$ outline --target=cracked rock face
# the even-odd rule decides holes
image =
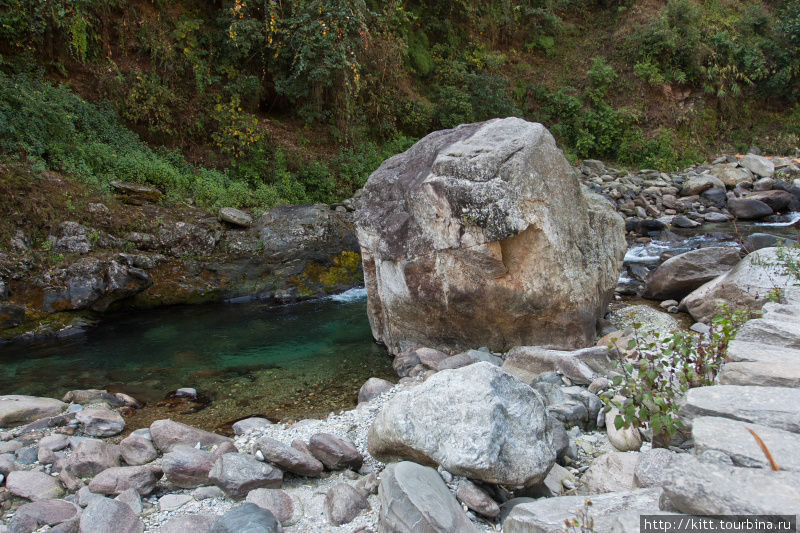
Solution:
[[[374,337],[387,345],[392,353],[420,346],[454,350],[483,345],[500,352],[516,345],[556,345],[578,348],[592,343],[597,316],[604,308],[616,284],[625,249],[624,223],[607,201],[581,187],[570,166],[543,125],[509,117],[431,133],[407,151],[385,161],[369,178],[355,215],[369,297],[368,311]]]

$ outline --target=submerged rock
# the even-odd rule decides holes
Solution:
[[[400,392],[393,397],[378,414],[369,433],[369,453],[380,460],[407,459],[429,464],[439,464],[453,474],[488,482],[515,486],[530,485],[542,480],[556,459],[556,453],[548,427],[547,413],[541,396],[530,387],[492,364],[481,362],[463,368],[438,372],[420,385]]]
[[[557,345],[580,347],[593,342],[596,321],[615,288],[625,249],[623,221],[606,200],[583,189],[546,128],[513,117],[463,126],[430,134],[409,150],[386,161],[370,176],[355,216],[368,294],[368,312],[374,337],[385,343],[394,354],[418,346],[456,350],[481,345],[500,352],[517,345]]]

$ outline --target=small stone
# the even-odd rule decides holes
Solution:
[[[367,403],[390,389],[395,385],[390,382],[381,378],[371,377],[361,387],[358,394],[358,403]]]
[[[127,464],[133,466],[146,464],[156,459],[158,454],[151,440],[139,435],[132,434],[121,441],[119,446],[121,455]]]
[[[154,445],[160,451],[165,453],[171,451],[175,446],[182,445],[194,446],[198,443],[205,448],[224,443],[233,443],[230,438],[198,429],[169,419],[154,421],[150,427],[150,431]]]
[[[255,442],[255,446],[259,452],[263,455],[264,459],[274,464],[283,470],[304,476],[315,477],[321,476],[324,468],[323,464],[313,456],[307,453],[303,452],[274,439],[264,437]]]
[[[255,417],[252,417],[235,422],[232,426],[235,435],[242,435],[254,429],[265,427],[272,425],[272,422],[265,418]]]
[[[286,492],[279,489],[273,489],[259,488],[249,492],[246,498],[246,502],[253,503],[264,509],[269,510],[284,525],[293,518],[295,508],[293,498]]]
[[[459,483],[457,491],[457,498],[466,505],[470,509],[484,516],[492,518],[500,514],[500,508],[496,502],[482,489],[467,479]]]
[[[346,483],[339,483],[328,490],[325,499],[324,506],[326,515],[328,519],[333,525],[338,526],[349,523],[362,511],[370,507],[365,495],[352,486]]]
[[[634,480],[634,471],[640,458],[638,452],[612,452],[602,455],[594,460],[581,479],[581,491],[585,494],[596,494],[628,490],[636,488]]]
[[[617,408],[612,408],[605,415],[606,434],[613,447],[620,451],[637,451],[641,448],[642,442],[641,435],[636,427],[632,426],[626,428],[624,427],[617,429],[615,425],[615,420],[619,412]]]
[[[199,501],[206,499],[224,498],[225,494],[219,487],[213,486],[208,486],[204,487],[199,487],[191,492],[192,496]]]
[[[236,226],[245,227],[251,226],[253,222],[252,216],[243,211],[230,207],[224,207],[219,210],[219,218],[223,221]]]
[[[282,483],[283,475],[280,470],[269,465],[258,461],[251,455],[240,453],[225,453],[217,460],[209,473],[209,480],[224,490],[227,495],[235,499],[242,499],[246,497],[247,493],[256,488],[279,488]]]
[[[191,515],[175,516],[166,521],[160,528],[160,533],[208,533],[212,530],[213,525],[219,518],[218,516],[209,514],[193,514]]]
[[[188,503],[194,499],[191,495],[185,494],[167,494],[158,499],[158,506],[160,511],[174,511]]]
[[[338,470],[349,468],[356,471],[360,469],[363,463],[363,458],[352,442],[342,439],[330,434],[324,433],[319,433],[312,436],[309,443],[309,449],[312,455],[325,465],[325,467],[331,470]]]
[[[116,435],[123,431],[125,425],[125,421],[119,413],[103,407],[86,408],[76,414],[76,419],[79,423],[81,429],[85,434],[96,437],[106,437]]]

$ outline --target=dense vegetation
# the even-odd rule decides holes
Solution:
[[[183,0],[172,2],[161,0],[6,0],[0,7],[0,158],[61,171],[100,188],[114,178],[161,186],[173,200],[191,197],[201,205],[269,206],[282,202],[334,201],[351,195],[382,160],[434,129],[510,114],[544,122],[557,135],[569,157],[598,157],[632,165],[670,169],[723,149],[745,150],[753,143],[768,152],[790,152],[800,144],[800,1],[669,0],[657,1],[524,0],[431,2],[388,0]]]

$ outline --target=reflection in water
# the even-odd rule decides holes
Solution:
[[[187,417],[165,415],[207,427],[258,412],[274,418],[323,415],[332,410],[354,406],[358,388],[371,375],[392,379],[391,361],[384,350],[373,343],[366,314],[364,289],[351,291],[335,298],[275,308],[255,304],[176,307],[129,314],[110,320],[83,336],[57,341],[0,347],[0,394],[25,394],[59,397],[70,389],[111,387],[115,390],[128,392],[150,404],[138,417],[146,416],[169,392],[181,387],[195,387],[210,403],[208,408]]]

